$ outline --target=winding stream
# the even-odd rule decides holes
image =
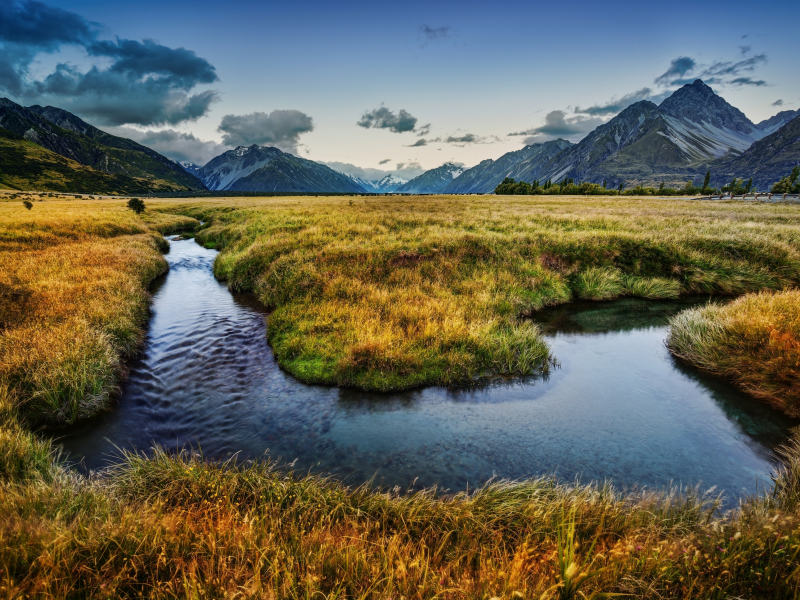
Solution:
[[[716,486],[736,495],[768,486],[774,449],[797,423],[726,385],[672,359],[664,345],[667,316],[706,299],[671,301],[622,300],[608,303],[577,303],[546,311],[537,316],[561,365],[546,379],[524,379],[468,389],[427,388],[400,393],[379,394],[301,384],[279,368],[266,340],[266,317],[252,296],[233,294],[211,274],[216,251],[205,249],[191,240],[171,241],[169,273],[154,284],[153,312],[143,354],[133,364],[116,408],[98,417],[54,434],[73,460],[86,469],[97,469],[116,459],[119,448],[146,450],[155,442],[172,449],[190,444],[211,458],[256,458],[267,452],[300,470],[331,472],[356,485],[375,476],[380,484],[406,487],[416,480],[416,487],[438,484],[453,491],[471,487],[493,476],[519,478],[553,472],[566,480],[613,480],[619,487],[660,487],[673,484]]]

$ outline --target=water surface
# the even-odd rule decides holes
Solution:
[[[104,415],[55,434],[73,459],[87,469],[97,469],[116,459],[118,448],[148,450],[155,442],[171,449],[191,445],[211,458],[254,458],[268,454],[300,469],[331,472],[356,485],[374,476],[386,486],[439,485],[457,491],[494,477],[518,478],[553,473],[566,480],[613,480],[619,487],[661,487],[672,484],[717,486],[735,495],[768,485],[774,447],[785,440],[795,422],[727,385],[674,360],[664,346],[668,316],[706,299],[671,301],[624,300],[607,303],[571,304],[537,315],[560,364],[546,379],[528,378],[459,389],[432,387],[400,393],[380,394],[302,384],[280,369],[266,341],[266,317],[262,308],[251,296],[232,294],[211,275],[215,253],[189,240],[171,242],[169,273],[154,285],[153,311],[143,355],[134,362],[117,405]]]

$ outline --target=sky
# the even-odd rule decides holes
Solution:
[[[201,164],[237,145],[269,145],[371,180],[391,172],[407,179],[449,161],[469,167],[532,143],[563,137],[575,142],[633,102],[648,99],[658,103],[681,85],[699,77],[756,123],[782,110],[800,108],[800,38],[791,32],[800,18],[800,2],[784,0],[646,3],[640,2],[434,1],[393,3],[299,1],[65,0],[44,2],[0,0],[0,95],[24,105],[41,104],[62,107],[106,131],[135,139],[174,159]]]

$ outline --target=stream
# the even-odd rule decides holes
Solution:
[[[492,477],[521,478],[551,473],[566,481],[611,480],[620,488],[686,485],[716,486],[734,497],[769,487],[775,449],[798,423],[726,384],[672,358],[664,344],[669,316],[709,298],[687,298],[677,301],[620,300],[606,303],[575,303],[543,311],[536,316],[560,364],[548,377],[512,379],[466,388],[432,387],[386,394],[302,384],[279,368],[266,339],[266,313],[252,295],[231,293],[211,272],[216,253],[189,240],[173,240],[167,256],[171,271],[154,283],[152,315],[143,352],[133,363],[115,408],[97,417],[53,434],[79,469],[96,470],[119,458],[119,448],[146,450],[159,443],[169,449],[191,446],[212,459],[272,457],[301,471],[332,473],[354,486],[374,478],[379,485],[421,488],[435,484],[453,491],[474,487]]]

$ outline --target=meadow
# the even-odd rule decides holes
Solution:
[[[648,298],[671,298],[683,294],[738,294],[795,287],[800,280],[800,213],[795,206],[722,204],[644,198],[476,197],[230,199],[166,205],[164,210],[205,221],[196,240],[221,251],[214,272],[234,290],[251,290],[272,310],[268,337],[281,366],[303,381],[384,391],[434,384],[461,385],[482,377],[530,374],[548,369],[553,359],[534,325],[525,317],[546,306],[564,303],[573,299],[608,300],[627,295]]]
[[[215,270],[232,288],[253,290],[271,308],[270,339],[283,366],[305,380],[387,389],[430,383],[463,383],[490,373],[518,374],[545,367],[552,358],[538,331],[523,318],[540,307],[575,298],[607,299],[623,295],[666,297],[692,292],[739,293],[790,288],[799,280],[797,208],[659,201],[651,199],[405,198],[401,199],[323,198],[151,201],[141,217],[124,208],[124,201],[46,199],[27,210],[18,199],[0,202],[0,547],[0,594],[7,598],[138,597],[163,598],[575,598],[603,593],[645,598],[797,598],[800,588],[800,437],[786,444],[772,490],[743,500],[736,510],[721,513],[715,494],[692,489],[621,492],[606,484],[565,484],[548,477],[520,482],[497,481],[460,493],[349,488],[336,481],[278,470],[268,461],[216,464],[193,452],[129,455],[108,470],[85,477],[73,470],[37,429],[82,419],[108,406],[146,327],[149,283],[165,271],[163,232],[185,231],[221,251]]]

